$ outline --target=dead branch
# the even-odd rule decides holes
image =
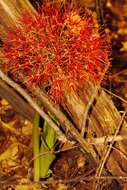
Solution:
[[[25,118],[33,122],[34,112],[35,112],[33,108],[25,101],[24,100],[21,96],[18,95],[14,89],[8,86],[5,82],[0,79],[0,95],[3,99],[4,98],[12,105],[16,112],[20,114]]]

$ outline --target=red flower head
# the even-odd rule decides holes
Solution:
[[[95,18],[90,11],[86,10],[86,14],[82,15],[81,16],[78,10],[72,10],[66,9],[63,14],[58,7],[54,5],[46,4],[38,14],[33,17],[27,14],[23,15],[20,28],[8,33],[8,35],[4,47],[5,54],[8,60],[5,66],[7,72],[10,73],[13,79],[24,83],[28,85],[34,84],[44,88],[54,99],[58,99],[62,97],[67,90],[78,90],[78,88],[84,88],[85,83],[88,79],[92,82],[97,83],[101,78],[103,76],[105,67],[109,65],[108,56],[108,49],[104,38],[99,35],[97,28],[97,23]]]

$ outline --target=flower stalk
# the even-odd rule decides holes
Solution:
[[[50,167],[55,158],[55,154],[51,153],[50,154],[50,151],[52,152],[53,149],[57,139],[56,133],[53,128],[51,128],[49,124],[45,121],[44,120],[43,130],[43,134],[41,135],[39,131],[39,125],[40,117],[38,113],[36,112],[35,112],[33,128],[33,150],[34,164],[33,177],[35,182],[37,182],[41,179],[39,178],[45,178],[49,176],[51,172]],[[41,147],[40,144],[40,134],[41,136]],[[48,154],[44,154],[48,152],[49,152]]]
[[[50,168],[50,166],[54,160],[56,156],[52,153],[52,149],[53,150],[57,139],[56,136],[56,132],[51,128],[47,122],[44,122],[43,131],[44,129],[43,134],[41,140],[40,154],[42,154],[44,155],[40,156],[40,177],[43,178],[48,177],[50,175],[51,171],[49,168]],[[44,153],[48,152],[49,152],[48,154],[44,154]]]
[[[40,179],[40,161],[38,156],[40,151],[39,148],[39,135],[40,137],[39,132],[39,123],[40,117],[38,113],[36,111],[34,116],[33,131],[33,137],[32,135],[33,143],[33,149],[34,165],[34,173],[33,171],[34,176],[33,177],[35,182],[38,182]]]

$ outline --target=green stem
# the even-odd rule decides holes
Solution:
[[[39,155],[39,123],[40,117],[38,113],[36,112],[34,116],[34,121],[33,130],[33,134],[32,139],[33,137],[33,149],[34,165],[34,171],[33,173],[34,177],[34,181],[38,182],[40,179],[40,163],[38,155]]]
[[[51,128],[49,124],[45,121],[44,124],[44,130],[42,138],[40,150],[40,154],[43,154],[40,158],[40,177],[43,178],[48,177],[50,174],[50,166],[54,160],[56,156],[54,156],[56,155],[50,152],[52,150],[55,144],[57,139],[55,130],[52,128]],[[45,153],[48,152],[50,153],[44,154]]]

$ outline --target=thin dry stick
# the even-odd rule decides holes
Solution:
[[[117,95],[110,91],[104,88],[102,88],[104,91],[117,98],[126,104],[127,104],[127,101],[123,98],[118,95]]]
[[[66,117],[63,112],[61,112],[58,106],[49,100],[49,98],[43,91],[38,88],[33,87],[33,88],[30,89],[36,97],[38,97],[41,101],[44,107],[45,107],[52,113],[56,116],[59,121],[61,125],[65,127],[66,131],[70,132],[75,139],[87,153],[89,153],[94,157],[92,158],[96,158],[95,152],[93,150],[92,146],[88,144],[86,140],[82,137],[78,131],[74,126]]]
[[[34,160],[44,155],[51,154],[57,154],[71,150],[76,148],[79,146],[74,146],[72,147],[63,149],[55,151],[56,150],[50,150],[39,154],[35,157],[34,157],[30,160],[29,165],[30,166]]]
[[[93,138],[92,140],[88,138],[87,140],[89,144],[96,145],[100,145],[98,144],[103,145],[101,144],[112,142],[113,137],[115,142],[118,141],[116,142],[120,141],[125,140],[127,139],[127,135],[121,135],[123,136],[119,135],[117,135],[114,139],[114,136],[112,135],[108,135],[110,136],[104,136],[96,138]]]
[[[111,76],[109,76],[109,79],[112,79],[124,73],[127,73],[127,69],[124,69],[116,73]]]
[[[99,179],[103,179],[106,180],[111,179],[114,180],[112,179],[121,180],[127,180],[127,176],[100,176]],[[98,179],[98,177],[93,177],[96,179]]]
[[[85,131],[86,127],[86,124],[88,116],[89,111],[93,104],[95,99],[96,99],[98,93],[100,88],[102,87],[100,86],[105,74],[107,71],[109,67],[109,63],[108,65],[109,61],[107,60],[106,59],[107,63],[107,64],[105,68],[102,76],[101,77],[98,85],[94,87],[94,89],[92,93],[92,95],[87,105],[83,115],[84,115],[82,123],[82,127],[81,134],[83,138],[84,136]]]
[[[106,152],[103,156],[101,160],[100,164],[96,172],[96,173],[95,177],[99,177],[98,178],[96,185],[94,183],[95,190],[99,189],[98,188],[99,183],[101,174],[107,159],[110,153],[113,146],[115,137],[116,137],[119,132],[124,119],[126,114],[126,112],[124,112],[122,116],[118,126],[111,142]]]
[[[94,171],[92,170],[90,174],[88,175],[90,176],[84,175],[86,176],[78,176],[74,178],[70,179],[60,179],[54,180],[56,179],[45,180],[37,182],[18,182],[15,180],[21,179],[21,176],[13,175],[15,176],[10,176],[5,179],[0,180],[0,185],[5,186],[7,185],[8,187],[9,184],[17,186],[23,186],[34,185],[32,186],[36,185],[40,185],[45,187],[46,185],[55,184],[61,183],[68,184],[73,182],[86,181],[87,181],[87,182],[92,180],[96,178],[97,179],[99,178],[94,176],[95,175],[89,175]],[[110,179],[109,180],[117,179],[115,180],[123,180],[123,181],[127,180],[127,176],[101,176],[100,179],[106,180]]]
[[[44,117],[45,122],[46,120],[48,124],[49,122],[49,124],[56,132],[58,136],[58,139],[64,143],[67,141],[66,136],[62,133],[58,127],[50,118],[35,102],[33,100],[22,88],[10,79],[0,70],[0,78],[4,81],[9,85],[12,87],[24,97],[29,103],[42,117],[43,119]]]
[[[122,157],[126,160],[127,160],[127,156],[117,148],[116,147],[112,147],[112,149],[113,149],[119,153],[119,155],[120,153]]]

